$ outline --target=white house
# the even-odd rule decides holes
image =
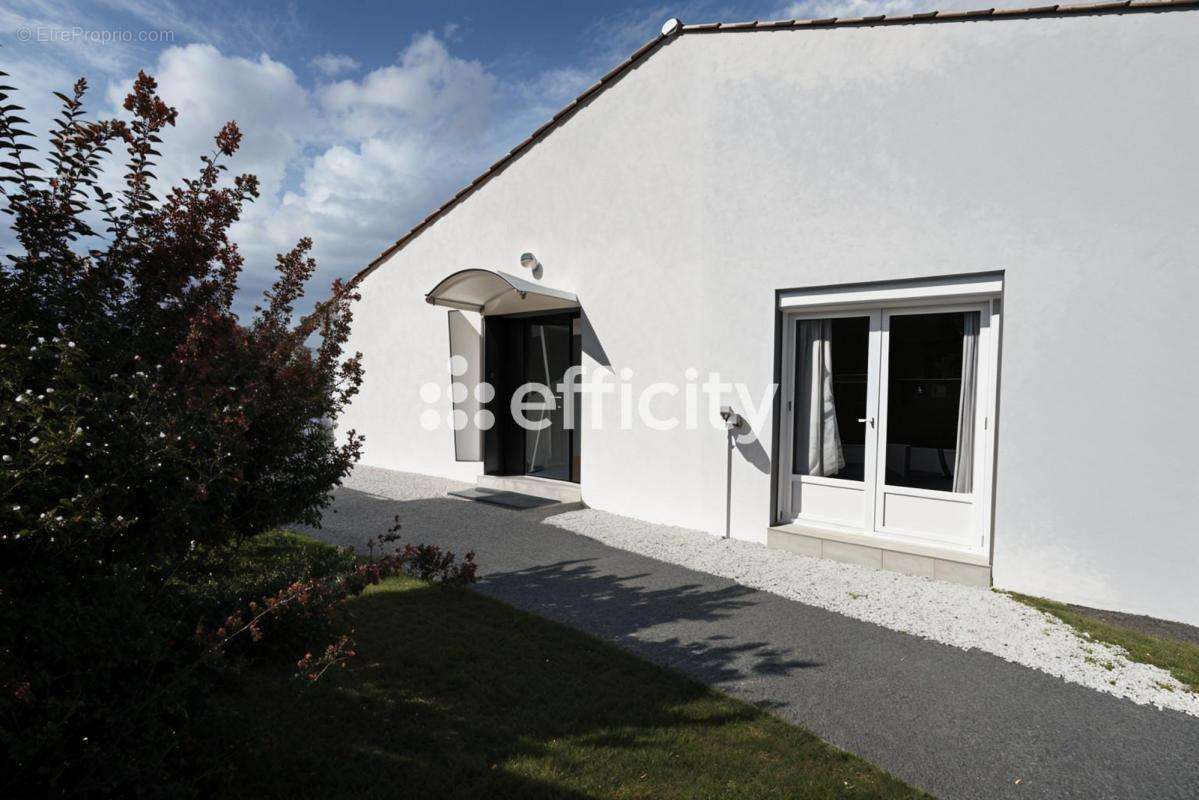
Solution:
[[[1199,3],[1158,1],[850,19],[691,25],[675,21],[360,272],[351,348],[365,353],[366,381],[343,426],[367,434],[364,463],[581,500],[594,508],[814,555],[1199,624],[1199,363],[1199,339],[1192,329],[1199,286]],[[554,386],[547,407],[525,415],[544,429],[524,430],[509,414],[511,391],[528,381]],[[731,448],[716,412],[722,405],[743,417]],[[611,395],[558,385],[576,364],[582,386],[610,385]]]

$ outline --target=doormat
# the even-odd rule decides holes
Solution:
[[[476,487],[458,491],[450,491],[449,495],[479,502],[487,503],[507,508],[522,510],[542,507],[556,504],[560,501],[513,492]]]

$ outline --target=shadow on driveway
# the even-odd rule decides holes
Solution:
[[[546,518],[562,512],[560,507],[515,511],[455,498],[421,498],[398,501],[343,487],[336,492],[336,513],[328,514],[321,530],[313,532],[322,539],[366,552],[365,541],[390,527],[397,513],[402,524],[401,541],[439,544],[458,553],[475,550],[480,569],[479,591],[540,615],[620,644],[660,664],[675,667],[711,685],[732,683],[751,675],[784,676],[793,670],[820,667],[820,662],[771,645],[768,641],[736,638],[718,631],[718,624],[759,601],[764,595],[745,586],[704,575],[704,581],[678,581],[674,566],[624,552],[543,522]],[[696,639],[659,634],[683,622],[714,632]],[[612,570],[624,559],[634,569]],[[575,557],[553,560],[554,554],[569,552]],[[757,705],[771,707],[770,701],[758,700]]]

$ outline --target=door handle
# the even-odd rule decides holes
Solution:
[[[859,418],[857,421],[860,423],[868,423],[873,428],[875,424],[875,420],[874,417],[868,417],[866,418]]]

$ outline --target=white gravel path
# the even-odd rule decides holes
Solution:
[[[799,555],[740,540],[724,540],[699,531],[644,522],[592,509],[585,509],[549,516],[543,522],[617,548],[736,581],[741,584],[878,625],[967,650],[975,648],[1080,685],[1146,705],[1176,710],[1199,718],[1199,694],[1190,691],[1165,670],[1129,660],[1123,649],[1085,638],[1060,620],[1016,601],[1002,593]],[[468,485],[440,478],[359,466],[346,482],[347,488],[395,501],[446,496],[447,491]],[[319,535],[358,547],[365,536],[361,518],[344,541],[331,529]],[[384,529],[391,516],[364,527],[373,532]],[[456,525],[456,513],[435,521],[439,525]],[[467,501],[462,501],[462,515],[479,511]],[[526,517],[514,512],[513,523]]]

